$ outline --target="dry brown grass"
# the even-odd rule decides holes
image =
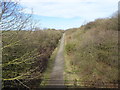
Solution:
[[[117,82],[118,80],[118,39],[117,22],[117,18],[110,18],[106,19],[98,19],[93,22],[88,23],[88,24],[81,27],[77,29],[72,29],[70,32],[69,29],[66,33],[66,46],[67,58],[68,56],[70,60],[68,61],[72,62],[70,67],[74,66],[76,68],[73,68],[72,72],[74,72],[75,70],[76,75],[80,77],[78,78],[79,77],[76,78],[82,82],[86,81],[90,81],[97,82],[99,85],[99,82]],[[69,45],[69,49],[68,47]]]

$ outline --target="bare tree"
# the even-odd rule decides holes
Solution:
[[[19,3],[20,2],[13,2],[10,0],[8,1],[10,2],[5,2],[2,0],[0,2],[1,13],[0,11],[0,26],[2,30],[21,30],[26,28],[26,26],[27,28],[31,19],[32,12],[31,10],[31,14],[27,14],[23,13],[24,8],[21,7]]]
[[[37,20],[31,18],[31,21],[30,19],[28,30],[32,30],[33,31],[37,29],[35,28],[39,28],[40,31],[40,22]]]

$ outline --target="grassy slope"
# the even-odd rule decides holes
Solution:
[[[88,24],[81,27],[77,29],[73,29],[66,31],[66,48],[65,52],[66,52],[65,56],[66,68],[65,70],[66,80],[73,80],[73,82],[72,84],[74,85],[76,81],[84,82],[87,81],[91,81],[99,83],[102,82],[110,82],[117,81],[118,79],[118,46],[117,48],[118,41],[117,22],[117,18],[113,18],[109,19],[99,19],[93,22],[88,23]],[[79,85],[80,83],[76,84]]]

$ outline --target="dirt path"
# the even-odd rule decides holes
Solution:
[[[61,85],[59,86],[64,85],[64,80],[63,76],[64,68],[64,53],[63,55],[64,51],[64,40],[65,34],[63,34],[63,35],[60,42],[60,46],[56,57],[55,60],[54,66],[52,71],[49,83],[49,85],[53,85],[53,86],[57,85]]]

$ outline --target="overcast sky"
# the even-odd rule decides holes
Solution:
[[[75,27],[79,27],[83,24],[89,22],[87,21],[92,21],[98,18],[102,18],[109,17],[116,11],[118,10],[118,1],[120,0],[20,0],[22,5],[25,7],[27,7],[26,12],[29,13],[30,13],[30,9],[33,8],[34,14],[36,19],[40,20],[41,26],[42,27],[50,28],[61,29],[66,29]]]

